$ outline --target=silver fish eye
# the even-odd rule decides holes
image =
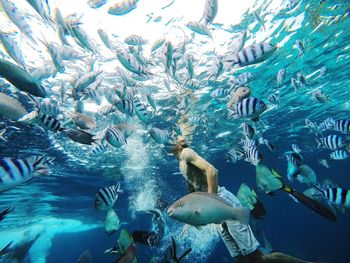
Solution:
[[[184,206],[183,205],[183,202],[179,202],[178,205],[180,207]]]

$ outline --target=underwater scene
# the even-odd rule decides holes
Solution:
[[[331,0],[15,0],[0,0],[0,263],[65,263],[115,262],[124,263],[196,262],[279,263],[350,263],[350,174],[350,2]]]

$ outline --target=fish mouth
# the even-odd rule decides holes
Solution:
[[[171,217],[172,217],[173,213],[174,215],[174,210],[171,208],[170,207],[167,211],[168,216]]]

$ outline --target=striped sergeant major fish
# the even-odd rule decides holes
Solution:
[[[333,204],[345,207],[350,207],[350,195],[349,190],[342,188],[336,187],[323,189],[316,187],[322,194],[326,200]]]
[[[286,74],[286,70],[283,68],[279,70],[277,74],[276,80],[277,82],[277,86],[280,86],[283,82],[285,78]]]
[[[20,122],[24,122],[28,124],[37,124],[46,129],[54,132],[63,131],[65,130],[62,126],[61,122],[54,117],[50,115],[43,113],[39,111],[33,111],[27,114],[26,114],[19,119],[17,120]]]
[[[126,139],[124,135],[117,127],[113,126],[108,128],[107,129],[105,133],[105,138],[108,143],[114,147],[118,148],[126,144],[127,143]]]
[[[260,142],[258,142],[260,141],[256,139],[252,139],[244,138],[246,139],[241,139],[239,143],[241,145],[243,146],[241,147],[247,148],[254,147],[258,147]]]
[[[258,121],[260,116],[267,108],[266,104],[262,101],[254,97],[248,97],[228,108],[228,117],[229,119],[234,118],[234,119],[241,118],[249,118],[253,121]]]
[[[255,134],[255,128],[250,125],[249,123],[245,122],[241,125],[242,129],[242,133],[246,138],[250,139],[250,140],[254,138]]]
[[[323,131],[330,130],[335,128],[335,123],[336,121],[332,118],[328,118],[318,125],[318,127]]]
[[[217,89],[211,92],[210,96],[213,98],[224,98],[228,96],[230,92],[230,90],[228,89],[221,88]]]
[[[117,201],[118,195],[124,193],[124,191],[120,189],[120,183],[118,183],[118,184],[100,189],[96,195],[95,198],[94,207],[97,209],[102,211],[107,210],[113,207],[116,201]]]
[[[233,84],[237,85],[238,86],[243,86],[247,84],[253,76],[253,73],[249,72],[244,72],[242,73],[236,77],[232,79]]]
[[[22,159],[10,158],[6,158],[0,159],[0,192],[6,191],[30,180],[35,176],[47,173],[46,169],[48,164],[54,159],[46,156],[40,156],[38,157],[31,157]]]
[[[288,162],[292,164],[293,165],[298,168],[302,165],[303,159],[303,158],[299,153],[293,152],[287,152],[284,154]]]
[[[146,44],[147,42],[142,36],[136,35],[131,35],[127,37],[126,37],[124,41],[126,44],[134,46],[141,46]]]
[[[203,21],[205,25],[212,23],[217,14],[218,10],[218,0],[206,0],[204,9],[202,17],[199,22],[201,22]]]
[[[321,138],[316,138],[317,146],[320,147],[322,146],[330,150],[337,150],[342,149],[348,146],[348,142],[349,143],[347,139],[345,139],[338,135],[328,135],[328,136]]]
[[[349,158],[350,155],[349,155],[348,151],[342,150],[338,150],[336,151],[331,153],[330,155],[330,159],[337,160],[344,160],[348,158]]]
[[[139,118],[140,120],[146,124],[148,124],[152,116],[147,110],[146,106],[136,97],[134,97],[133,100],[133,106],[135,110],[136,114]]]
[[[270,57],[276,50],[278,48],[274,45],[266,42],[261,42],[259,43],[250,45],[244,48],[240,51],[237,53],[227,57],[224,61],[233,66],[236,65],[240,67],[242,67],[262,62],[266,59]]]
[[[243,149],[237,148],[229,150],[228,155],[229,160],[233,163],[237,162],[236,161],[244,159],[245,161],[249,162],[255,166],[259,165],[263,160],[263,157],[261,153],[259,152],[257,147],[247,147],[249,148],[243,147]]]
[[[153,140],[154,139],[157,143],[162,144],[175,144],[176,140],[176,132],[170,132],[166,130],[159,129],[159,128],[154,127],[150,129],[149,133]]]
[[[131,100],[123,99],[119,99],[115,104],[115,105],[119,111],[131,117],[134,115],[135,111],[135,109],[132,101]]]
[[[343,133],[346,134],[350,133],[350,120],[348,119],[341,119],[334,122],[334,131],[338,131]]]
[[[104,5],[105,3],[106,5],[107,0],[89,0],[87,4],[92,8],[95,8],[96,9]]]
[[[108,144],[104,143],[99,143],[101,144],[95,144],[92,150],[91,151],[92,154],[95,155],[99,155],[107,151],[108,149]]]
[[[99,109],[99,113],[102,115],[107,115],[116,111],[116,109],[111,105],[106,105],[104,106]]]
[[[108,12],[109,14],[119,16],[124,15],[130,12],[136,8],[137,6],[138,0],[124,0],[120,2],[118,2],[110,7],[108,10]]]
[[[44,128],[54,132],[63,131],[64,129],[62,126],[61,122],[59,121],[55,118],[49,115],[42,113],[39,112],[39,117],[42,128],[43,126]]]
[[[325,66],[322,66],[319,71],[320,76],[325,76],[327,74],[328,70],[329,69]]]

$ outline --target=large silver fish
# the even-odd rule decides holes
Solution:
[[[3,59],[0,59],[0,75],[17,88],[21,90],[29,93],[35,96],[42,97],[46,97],[46,92],[44,88],[44,87],[37,83],[32,75],[23,69]]]
[[[214,223],[215,224],[219,224],[227,220],[237,220],[244,224],[249,224],[249,209],[245,208],[238,208],[234,207],[224,199],[214,194],[203,192],[195,192],[190,194],[189,194],[174,202],[168,209],[168,213],[170,217],[181,222],[191,225],[196,226],[201,226]]]
[[[28,113],[21,103],[13,98],[5,94],[0,92],[0,115],[11,120],[17,121],[20,118]]]

